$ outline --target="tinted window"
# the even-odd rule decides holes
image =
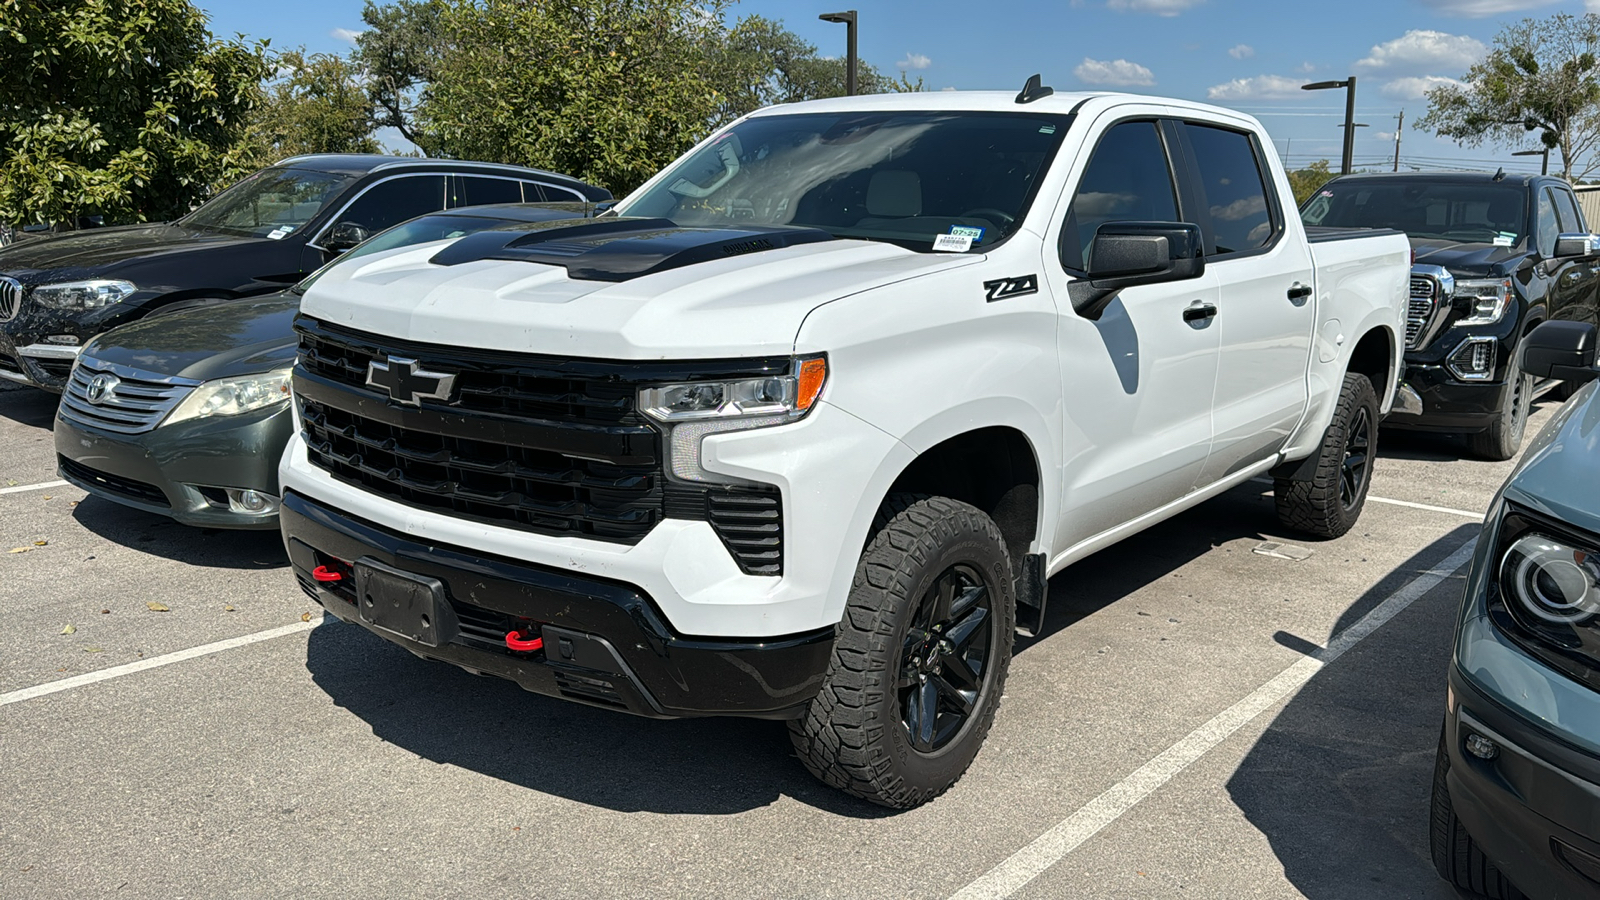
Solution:
[[[338,217],[337,223],[351,223],[359,225],[371,235],[411,218],[440,210],[444,207],[444,175],[439,175],[400,177],[378,183],[367,190]]]
[[[1587,231],[1579,215],[1572,195],[1568,191],[1553,188],[1552,192],[1555,203],[1560,229],[1564,233],[1583,233]]]
[[[524,202],[522,183],[514,180],[471,176],[452,176],[453,192],[451,207]],[[536,196],[528,199],[540,199]]]
[[[1537,249],[1540,255],[1547,258],[1553,255],[1556,241],[1560,229],[1556,219],[1553,205],[1550,198],[1550,191],[1546,189],[1538,192],[1536,220],[1537,236]]]
[[[268,168],[252,175],[233,186],[185,217],[185,224],[259,236],[273,236],[280,239],[296,230],[317,213],[355,179],[349,176],[288,168]]]
[[[1061,243],[1062,262],[1068,269],[1086,270],[1093,241],[1100,226],[1113,221],[1179,221],[1179,215],[1165,147],[1154,123],[1141,121],[1116,124],[1102,136],[1078,185],[1063,228]]]
[[[1186,122],[1184,126],[1195,157],[1213,230],[1213,253],[1222,254],[1259,249],[1270,242],[1276,229],[1254,144],[1248,134]]]
[[[1376,180],[1337,180],[1328,183],[1302,207],[1302,220],[1308,225],[1353,228],[1393,228],[1412,236],[1513,246],[1521,242],[1526,230],[1526,187],[1486,181],[1456,182],[1403,178]]]

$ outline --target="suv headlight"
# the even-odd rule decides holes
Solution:
[[[1471,302],[1471,310],[1467,316],[1454,322],[1455,326],[1489,325],[1501,320],[1515,295],[1511,279],[1456,279],[1453,297],[1466,298]]]
[[[1600,538],[1510,503],[1501,525],[1497,550],[1498,566],[1486,599],[1491,620],[1525,650],[1551,666],[1592,685],[1600,678],[1600,581]]]
[[[680,479],[700,482],[737,483],[741,480],[707,471],[700,466],[701,442],[708,435],[780,425],[800,419],[808,413],[822,392],[828,372],[825,356],[795,358],[788,374],[727,381],[698,381],[646,387],[640,390],[639,407],[646,415],[665,425],[670,472]]]
[[[290,369],[284,369],[259,375],[214,380],[197,386],[167,417],[165,425],[205,417],[237,415],[287,402],[291,398],[289,386]]]
[[[88,310],[101,308],[120,302],[135,292],[136,286],[129,281],[96,279],[36,286],[31,290],[30,296],[41,305],[54,308],[70,310]]]

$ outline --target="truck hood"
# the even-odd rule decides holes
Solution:
[[[1600,386],[1592,382],[1568,401],[1532,441],[1519,466],[1507,483],[1505,493],[1508,498],[1592,533],[1600,533],[1600,480],[1593,476],[1600,463]]]
[[[595,267],[591,240],[569,266],[507,258],[460,259],[465,238],[446,254],[439,242],[383,253],[327,270],[303,296],[302,312],[335,326],[419,342],[519,352],[608,359],[683,359],[790,354],[803,319],[819,305],[878,287],[979,263],[980,254],[923,254],[889,244],[857,240],[827,240],[761,249],[759,240],[729,244],[728,229],[706,229],[707,237],[738,248],[737,254],[705,259],[705,254],[685,250],[684,229],[670,228],[655,237],[626,236],[628,246],[601,255],[627,260],[625,281],[579,276]],[[663,244],[662,268],[640,257],[644,243]],[[550,259],[560,248],[578,245],[549,238],[539,258]]]
[[[44,236],[0,248],[0,272],[14,277],[26,284],[36,284],[59,280],[113,274],[118,264],[134,259],[145,260],[158,255],[186,252],[196,249],[261,242],[265,239],[228,234],[170,223],[149,224],[91,229],[65,234]]]
[[[1411,244],[1415,254],[1415,263],[1440,266],[1454,273],[1475,274],[1488,274],[1493,270],[1505,272],[1516,268],[1516,261],[1527,255],[1527,250],[1477,242],[1455,242],[1436,239],[1412,238]]]
[[[293,365],[298,343],[291,324],[299,309],[300,296],[288,291],[255,298],[225,302],[167,314],[157,314],[101,334],[85,352],[95,359],[165,376],[178,376],[203,380],[267,372]]]

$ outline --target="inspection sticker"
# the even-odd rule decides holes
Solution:
[[[1493,240],[1493,244],[1496,246],[1509,247],[1514,245],[1514,236],[1497,235]]]
[[[972,247],[973,239],[970,235],[962,234],[942,234],[936,236],[933,245],[933,250],[947,252],[966,252]]]
[[[957,236],[965,236],[970,238],[973,243],[980,243],[982,239],[985,229],[977,226],[966,226],[956,225],[951,227],[948,235]]]
[[[292,232],[293,226],[281,226],[267,234],[265,238],[273,240],[280,240]]]

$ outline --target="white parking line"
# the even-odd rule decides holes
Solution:
[[[261,632],[228,639],[73,677],[0,694],[0,707],[71,689],[240,647],[315,628],[323,621],[318,617],[306,622],[298,622]]]
[[[1369,495],[1368,500],[1375,502],[1392,505],[1423,510],[1457,515],[1480,521],[1485,518],[1485,513],[1431,505],[1387,498],[1377,497]]]
[[[1419,575],[1333,639],[1328,646],[1295,662],[1256,690],[1204,724],[953,895],[952,900],[996,900],[1010,896],[1117,819],[1234,733],[1307,683],[1317,673],[1465,565],[1473,553],[1475,538],[1461,545],[1435,567]]]
[[[68,486],[69,482],[62,480],[56,480],[40,483],[0,488],[0,495],[25,492],[64,486]]]

